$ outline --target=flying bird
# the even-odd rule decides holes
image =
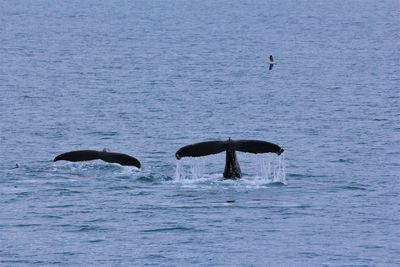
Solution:
[[[269,70],[272,70],[274,64],[276,64],[276,62],[274,60],[272,54],[271,56],[270,54],[268,63],[269,65]]]

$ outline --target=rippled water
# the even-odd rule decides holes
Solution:
[[[399,91],[400,43],[399,2],[394,1],[155,1],[0,1],[0,231],[0,265],[159,266],[400,266],[399,172],[400,160],[400,95]],[[224,155],[215,155],[203,159],[176,161],[173,155],[180,146],[205,140],[229,139],[257,139],[271,141],[285,148],[284,158],[267,155],[238,154],[244,177],[237,181],[222,180]],[[132,155],[140,159],[143,167],[140,171],[98,161],[83,163],[52,162],[56,155],[70,150],[103,148]],[[268,72],[266,61],[271,53],[278,64]]]

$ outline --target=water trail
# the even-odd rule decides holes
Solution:
[[[181,160],[177,161],[176,165],[175,178],[176,181],[193,180],[198,180],[204,177],[205,169],[205,159],[203,158],[197,158],[195,159],[189,159]]]
[[[256,157],[255,164],[255,168],[256,172],[255,176],[253,180],[257,179],[264,183],[281,183],[287,185],[284,155],[278,156],[268,154],[266,155]]]
[[[182,177],[181,168],[181,161],[177,160],[176,161],[175,176],[175,180],[179,181],[183,178],[180,177]]]

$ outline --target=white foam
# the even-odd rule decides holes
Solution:
[[[99,160],[94,161],[80,162],[67,162],[57,163],[59,162],[53,164],[52,169],[55,172],[66,172],[74,174],[81,176],[103,174],[104,172],[117,173],[118,176],[125,176],[129,177],[136,173],[142,170],[132,166],[123,166],[116,163],[105,163]]]

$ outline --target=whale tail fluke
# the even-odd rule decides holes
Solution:
[[[131,156],[124,154],[120,153],[106,152],[102,152],[101,155],[100,159],[107,162],[112,163],[117,163],[121,165],[132,166],[139,168],[141,167],[141,163],[135,158]]]
[[[86,150],[80,150],[78,151],[73,151],[64,153],[59,155],[54,158],[54,161],[64,160],[69,161],[75,162],[82,161],[87,161],[100,159],[106,162],[113,163],[117,163],[121,165],[134,166],[140,168],[141,166],[140,161],[135,158],[126,154],[109,152],[104,151]]]
[[[100,159],[100,154],[98,151],[90,150],[82,150],[78,151],[73,151],[64,153],[59,155],[54,158],[54,161],[57,161],[62,160],[75,162],[80,161],[88,161],[93,160]]]
[[[284,151],[281,147],[275,144],[268,142],[264,141],[252,140],[236,140],[238,141],[233,141],[232,144],[233,149],[241,152],[254,153],[256,154],[261,153],[276,153],[279,155]]]
[[[180,148],[176,153],[176,157],[178,160],[183,157],[200,157],[223,152],[229,149],[236,150],[241,152],[254,153],[276,153],[279,155],[284,151],[281,147],[275,144],[268,142],[264,141],[252,140],[237,140],[235,141],[230,139],[227,141],[209,141],[197,143]]]
[[[178,160],[183,157],[199,157],[224,152],[226,149],[227,145],[225,141],[205,141],[207,142],[202,142],[193,144],[180,148],[176,153],[176,157]]]

